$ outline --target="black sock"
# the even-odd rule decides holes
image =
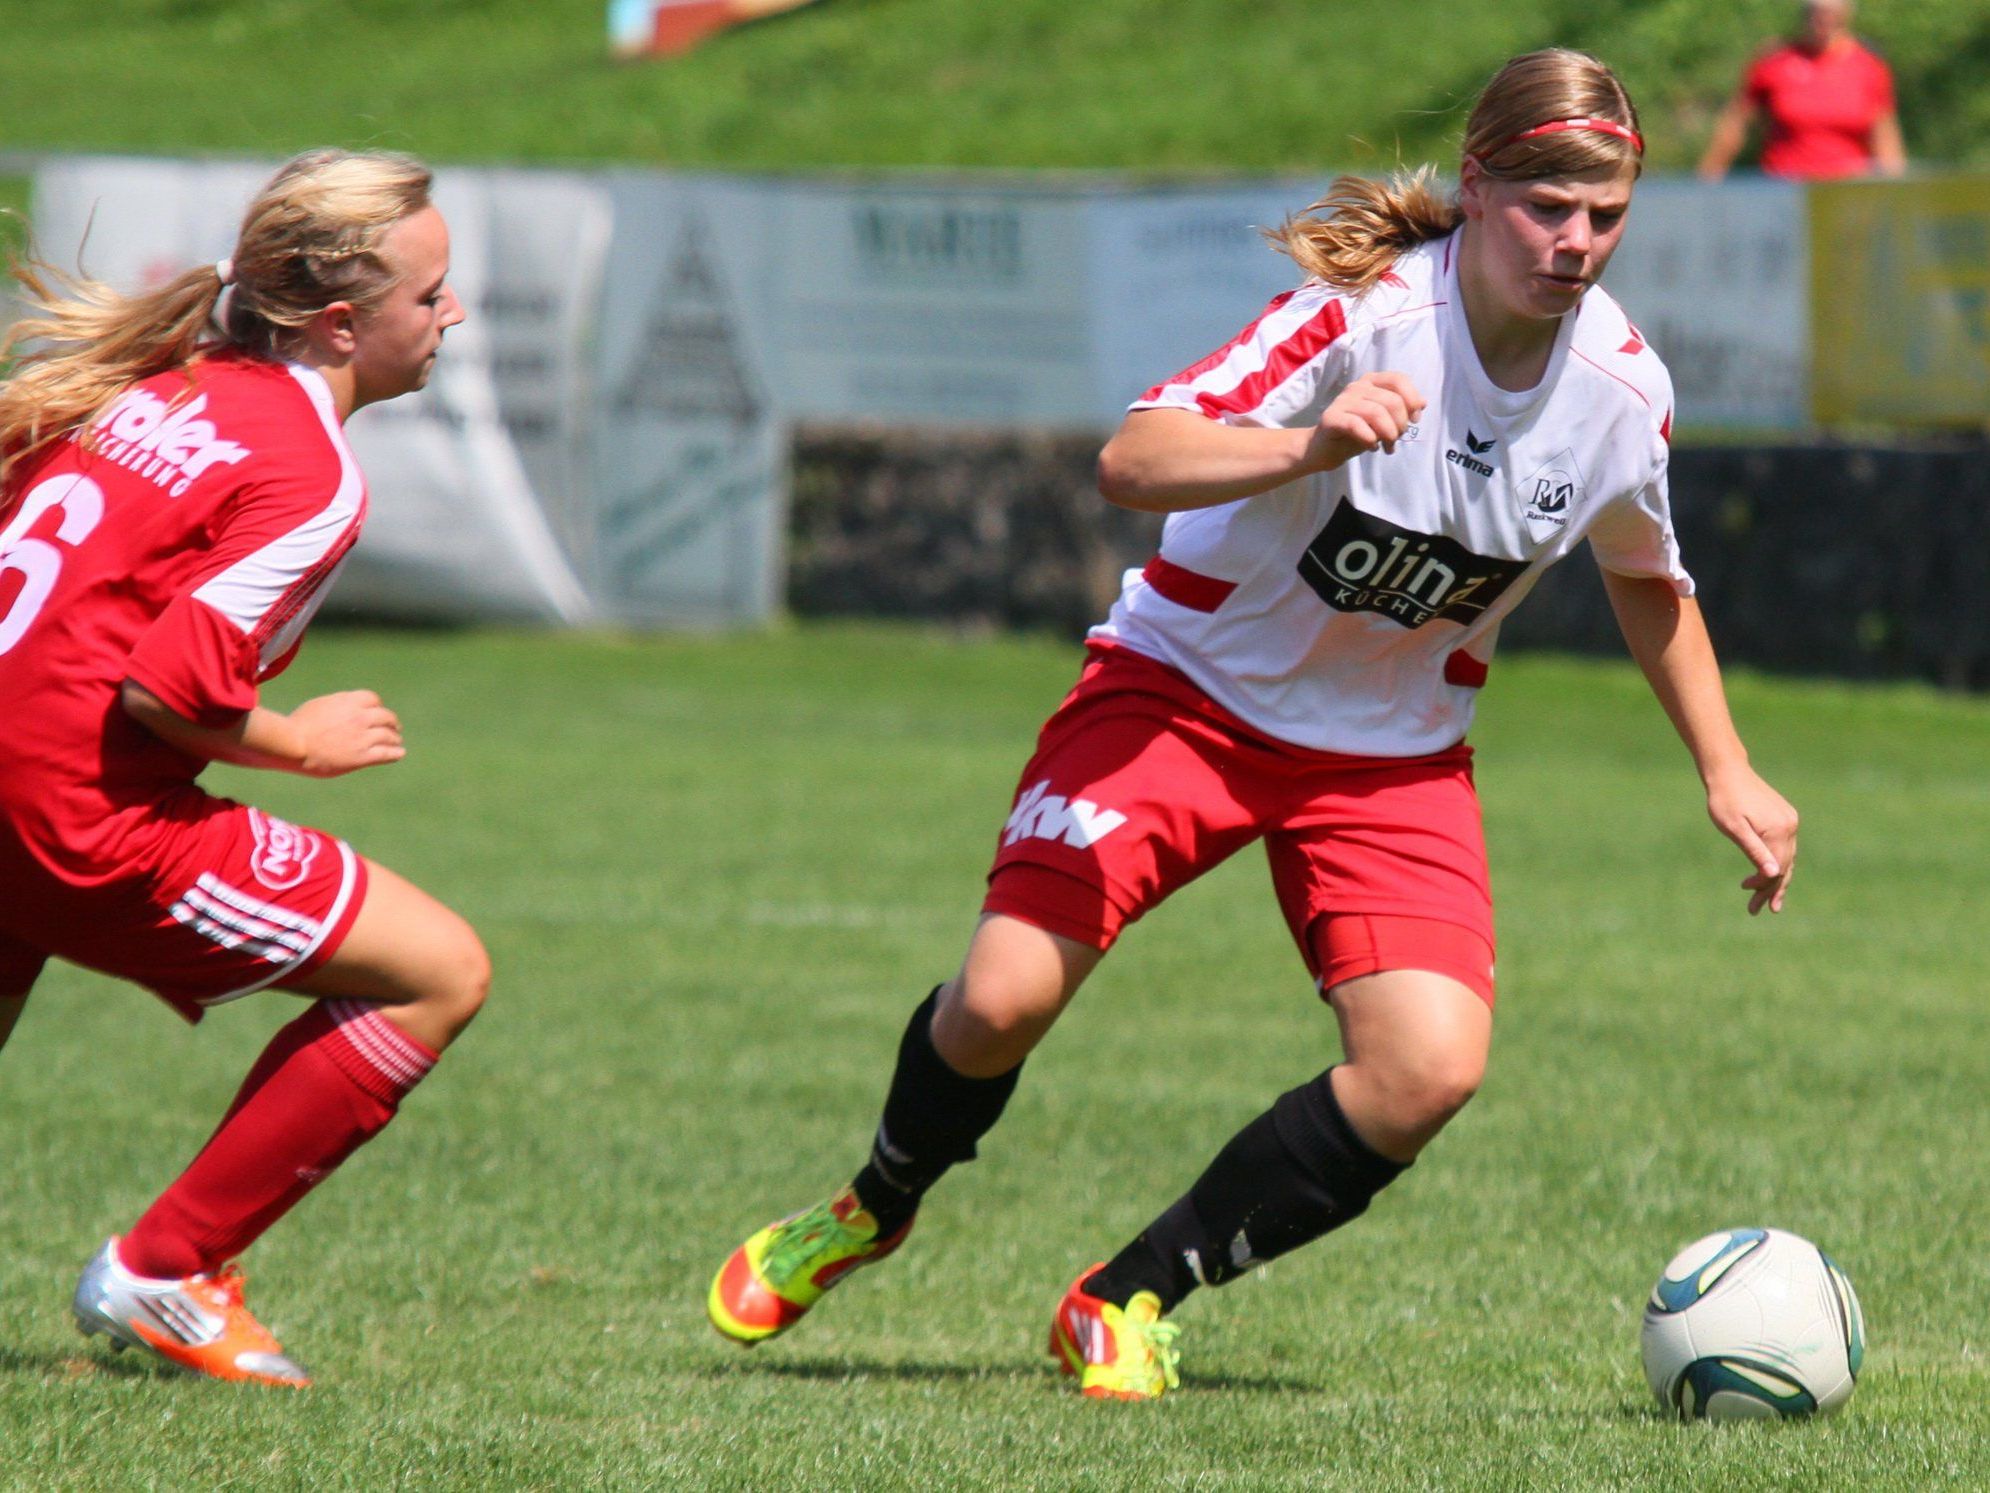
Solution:
[[[870,1158],[852,1182],[860,1202],[877,1220],[882,1233],[891,1233],[913,1217],[924,1195],[952,1165],[975,1158],[977,1141],[996,1124],[1017,1084],[1022,1065],[994,1078],[976,1079],[959,1074],[940,1057],[930,1037],[938,993],[937,987],[913,1013],[902,1039],[893,1076]]]
[[[1331,1231],[1363,1213],[1374,1195],[1407,1168],[1373,1151],[1353,1130],[1332,1093],[1331,1070],[1291,1091],[1232,1138],[1189,1191],[1089,1280],[1088,1293],[1122,1306],[1139,1290],[1153,1291],[1169,1311],[1200,1284],[1217,1285]]]

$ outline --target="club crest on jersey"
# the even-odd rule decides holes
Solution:
[[[204,393],[177,406],[147,391],[135,388],[116,400],[94,424],[94,453],[165,489],[173,498],[183,495],[196,479],[213,466],[239,463],[251,453],[246,446],[220,438],[216,424],[202,415],[208,401]]]
[[[1440,619],[1470,624],[1528,568],[1527,560],[1480,556],[1447,536],[1419,533],[1365,513],[1344,499],[1297,563],[1299,574],[1331,608],[1345,612],[1372,612],[1412,629]]]
[[[1127,815],[1110,809],[1104,809],[1089,800],[1050,794],[1050,780],[1042,780],[1023,792],[1004,827],[1003,844],[1007,846],[1029,838],[1060,840],[1076,849],[1087,849],[1125,823]]]
[[[256,847],[251,859],[251,870],[259,882],[273,891],[289,890],[302,882],[319,850],[321,841],[316,833],[251,808],[249,816]]]
[[[1580,503],[1583,490],[1580,473],[1571,450],[1564,450],[1516,487],[1515,494],[1520,504],[1523,516],[1537,537],[1544,537],[1565,528],[1572,510]]]

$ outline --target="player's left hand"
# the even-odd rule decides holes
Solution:
[[[1708,782],[1708,812],[1716,827],[1736,843],[1754,864],[1754,872],[1740,883],[1751,894],[1748,909],[1750,916],[1759,914],[1765,906],[1773,913],[1781,913],[1797,855],[1798,812],[1785,798],[1750,769],[1744,766]]]

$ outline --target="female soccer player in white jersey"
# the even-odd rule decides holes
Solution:
[[[341,425],[358,408],[421,388],[461,308],[447,283],[448,237],[423,165],[401,156],[318,151],[291,160],[250,205],[231,261],[190,271],[152,292],[130,297],[29,263],[14,270],[40,314],[13,327],[0,347],[31,348],[0,391],[0,806],[0,1041],[11,1031],[50,955],[141,983],[192,1022],[209,1006],[273,986],[314,1001],[277,1034],[193,1163],[123,1235],[109,1240],[84,1271],[73,1300],[78,1326],[209,1376],[303,1386],[309,1378],[245,1308],[236,1256],[388,1120],[484,1000],[489,965],[477,936],[460,917],[333,837],[204,793],[195,781],[209,760],[330,777],[402,758],[396,716],[363,689],[312,698],[286,714],[258,704],[258,687],[286,666],[364,521],[367,493]]]
[[[1469,120],[1455,199],[1441,201],[1422,174],[1386,185],[1349,178],[1277,237],[1306,277],[1226,346],[1143,395],[1101,455],[1101,489],[1115,503],[1169,514],[1159,555],[1128,581],[1070,695],[1044,728],[1001,836],[983,914],[960,972],[917,1009],[904,1035],[869,1163],[828,1202],[761,1230],[725,1261],[708,1298],[719,1331],[748,1344],[790,1328],[843,1274],[898,1247],[926,1190],[996,1122],[1027,1056],[1126,924],[1241,847],[1262,838],[1288,926],[1339,1023],[1346,1060],[1285,1094],[1226,1144],[1192,1188],[1108,1262],[1082,1271],[1055,1312],[1051,1352],[1090,1396],[1151,1398],[1175,1383],[1172,1308],[1199,1285],[1221,1283],[1357,1217],[1470,1098],[1487,1062],[1493,999],[1493,918],[1466,732],[1501,622],[1550,564],[1588,540],[1632,652],[1701,771],[1713,820],[1751,859],[1749,911],[1780,910],[1795,856],[1796,814],[1748,765],[1669,521],[1666,479],[1671,396],[1665,368],[1597,282],[1622,235],[1643,148],[1633,107],[1614,75],[1592,57],[1558,49],[1515,58],[1487,85]]]

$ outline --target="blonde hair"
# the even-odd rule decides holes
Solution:
[[[347,301],[363,312],[379,304],[398,277],[378,252],[389,229],[428,206],[432,174],[421,162],[397,153],[320,149],[299,155],[284,165],[250,204],[240,230],[226,284],[219,265],[193,268],[154,290],[128,295],[80,274],[67,274],[32,256],[10,267],[33,313],[0,334],[0,364],[18,347],[30,345],[0,387],[0,484],[13,466],[67,435],[87,429],[94,418],[129,384],[193,361],[203,353],[228,344],[262,357],[279,357],[317,313],[334,302]]]
[[[1514,57],[1490,80],[1477,99],[1466,128],[1462,152],[1488,176],[1507,182],[1579,175],[1628,167],[1641,172],[1641,146],[1616,134],[1592,128],[1570,128],[1518,139],[1542,124],[1568,120],[1602,120],[1638,133],[1637,112],[1622,84],[1605,64],[1588,54],[1568,49],[1549,49]],[[1454,231],[1464,219],[1456,198],[1439,193],[1434,169],[1427,166],[1379,180],[1355,176],[1338,177],[1321,199],[1265,236],[1313,279],[1356,294],[1373,286],[1402,253]]]

